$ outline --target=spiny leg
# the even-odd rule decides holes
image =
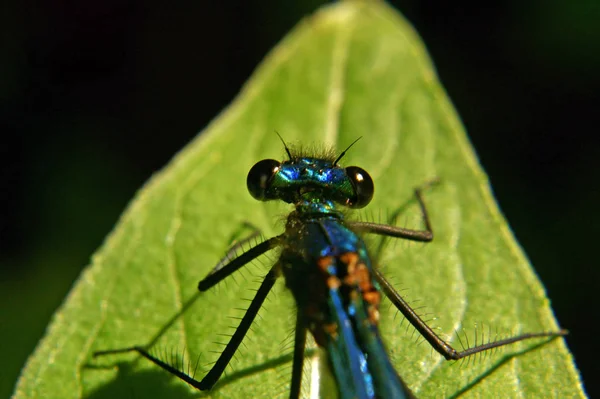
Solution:
[[[231,360],[249,329],[274,284],[277,277],[276,269],[278,265],[275,265],[264,278],[250,305],[227,345],[209,372],[200,381],[149,353],[147,349],[139,346],[132,347],[114,350],[100,351],[94,353],[94,357],[112,354],[131,352],[136,352],[154,363],[158,366],[196,388],[200,390],[207,390],[211,388],[220,377]]]
[[[93,353],[93,357],[132,352],[136,352],[172,374],[193,386],[202,390],[209,389],[219,378],[247,332],[263,302],[274,283],[276,276],[274,266],[266,276],[232,338],[209,373],[200,382],[173,366],[150,354],[149,349],[171,324],[197,300],[199,293],[195,294],[175,316],[171,318],[153,339],[145,346],[138,346],[109,350],[97,351]],[[257,257],[280,244],[280,236],[262,242],[220,268],[214,268],[199,284],[200,293],[206,291],[237,270]]]
[[[430,344],[434,349],[448,360],[457,360],[484,351],[531,338],[564,336],[569,332],[565,330],[550,332],[527,333],[468,348],[462,351],[458,351],[437,335],[421,318],[400,295],[383,276],[380,272],[376,270],[375,276],[386,295],[395,306],[415,328]],[[433,231],[425,203],[422,196],[422,191],[440,182],[435,179],[415,189],[414,193],[421,210],[421,214],[425,230],[412,230],[382,224],[355,222],[350,225],[359,231],[423,242],[429,242],[433,240]]]
[[[291,386],[289,398],[292,399],[297,399],[300,397],[301,383],[303,371],[303,365],[306,340],[306,326],[300,310],[298,310],[297,313],[295,333],[293,362]]]
[[[431,186],[440,182],[436,179],[428,182],[418,187],[414,190],[414,194],[418,202],[421,212],[422,221],[425,226],[425,230],[417,230],[409,229],[383,224],[367,222],[357,222],[355,221],[348,223],[350,227],[358,232],[368,233],[406,239],[421,242],[429,242],[433,240],[433,232],[426,206],[424,202],[422,192]]]
[[[265,299],[275,283],[277,276],[277,271],[278,265],[274,265],[264,279],[249,307],[243,317],[239,325],[225,348],[211,369],[203,379],[198,386],[191,384],[201,390],[210,389],[220,377],[241,343],[246,334],[263,304]]]
[[[429,343],[434,349],[448,360],[456,360],[470,356],[477,353],[506,345],[520,341],[534,338],[545,337],[554,337],[567,335],[569,331],[561,330],[554,332],[547,332],[527,333],[475,346],[462,351],[458,351],[436,334],[420,317],[400,295],[383,276],[380,272],[376,270],[375,276],[385,294],[395,306],[415,328]]]
[[[212,274],[221,269],[232,261],[235,257],[236,259],[238,250],[243,249],[248,244],[252,242],[256,242],[257,237],[261,236],[261,231],[255,226],[248,222],[243,222],[240,227],[232,235],[229,240],[230,246],[225,254],[208,274]],[[237,238],[241,233],[241,229],[250,229],[251,233],[241,240]]]
[[[220,268],[213,268],[211,272],[202,280],[198,283],[198,289],[203,292],[208,290],[219,282],[239,269],[254,259],[268,251],[280,245],[282,236],[278,236],[269,239],[253,247],[228,263],[224,266]]]

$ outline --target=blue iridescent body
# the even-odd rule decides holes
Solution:
[[[406,398],[406,390],[388,358],[377,328],[379,292],[376,282],[372,278],[372,269],[363,241],[338,218],[330,215],[317,215],[305,215],[300,229],[293,228],[289,235],[295,245],[285,248],[280,259],[287,284],[296,299],[299,311],[304,312],[310,330],[318,344],[325,349],[342,398]],[[287,219],[295,224],[297,220]]]
[[[305,325],[312,333],[318,345],[324,349],[337,384],[340,398],[405,398],[411,396],[390,362],[378,330],[380,292],[363,239],[346,225],[342,214],[337,208],[341,204],[353,207],[363,206],[371,199],[373,188],[370,178],[362,169],[354,167],[343,168],[334,164],[332,160],[304,157],[292,157],[289,161],[266,165],[272,173],[264,183],[265,190],[260,190],[259,199],[271,199],[278,198],[294,204],[296,209],[288,216],[284,242],[279,264],[287,285],[293,294]],[[360,198],[361,188],[368,198]]]
[[[255,164],[248,173],[247,188],[254,198],[261,201],[278,200],[293,204],[295,209],[288,217],[284,234],[261,241],[237,256],[235,244],[231,251],[235,256],[226,255],[197,286],[200,292],[207,291],[256,258],[275,248],[282,248],[279,260],[264,277],[238,326],[210,370],[200,380],[150,353],[146,347],[137,346],[94,352],[97,356],[135,351],[165,370],[200,390],[211,390],[224,372],[245,337],[277,279],[283,275],[287,286],[294,296],[297,306],[292,372],[289,399],[298,399],[301,395],[301,384],[307,331],[311,332],[316,342],[325,352],[341,399],[401,399],[414,397],[394,369],[383,344],[378,329],[380,300],[382,292],[434,349],[448,360],[457,360],[488,350],[532,338],[563,336],[566,330],[527,333],[483,343],[458,351],[436,334],[395,290],[382,274],[374,268],[364,242],[358,232],[422,242],[433,241],[433,233],[421,191],[435,183],[435,179],[415,189],[414,194],[421,210],[424,230],[416,230],[383,224],[346,220],[341,207],[362,208],[371,201],[374,191],[373,182],[367,172],[356,166],[342,167],[337,164],[349,147],[338,156],[308,157],[294,154],[283,144],[290,160],[281,162],[267,158]]]

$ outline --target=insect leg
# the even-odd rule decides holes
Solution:
[[[202,280],[198,283],[198,289],[203,292],[206,291],[231,274],[243,266],[264,253],[274,248],[280,244],[282,236],[278,236],[269,239],[253,247],[244,253],[220,268],[215,268]]]
[[[356,222],[356,221],[348,223],[351,228],[359,232],[369,233],[382,235],[422,242],[429,242],[433,240],[433,232],[425,203],[422,196],[422,192],[433,184],[437,184],[439,180],[433,180],[415,189],[414,194],[418,202],[421,212],[422,219],[425,226],[425,230],[417,230],[409,229],[383,224],[367,222]]]
[[[385,294],[395,306],[415,328],[429,343],[434,349],[448,360],[457,360],[484,351],[528,339],[543,337],[554,337],[567,335],[569,331],[563,330],[552,332],[547,332],[527,333],[468,348],[463,351],[458,351],[436,334],[420,317],[400,295],[383,276],[379,271],[375,270],[375,276]]]
[[[261,236],[261,231],[255,226],[248,222],[243,222],[238,230],[233,233],[229,241],[230,245],[225,255],[221,259],[213,268],[208,274],[213,274],[217,271],[221,269],[229,263],[233,258],[237,257],[238,250],[242,249],[250,243],[258,239],[259,236]],[[241,240],[237,238],[241,233],[241,229],[250,229],[251,233]]]
[[[300,397],[301,383],[303,368],[304,355],[306,340],[306,327],[303,316],[300,310],[297,311],[297,316],[295,332],[294,349],[292,375],[291,386],[289,398],[292,399],[297,399]]]
[[[198,385],[191,384],[201,390],[210,389],[221,376],[225,368],[237,350],[263,304],[267,296],[274,284],[277,278],[277,270],[278,266],[276,263],[265,277],[250,305],[243,317],[239,325],[225,348],[211,369]]]
[[[265,277],[250,305],[233,335],[223,351],[211,369],[203,379],[199,381],[173,366],[150,354],[146,348],[138,346],[114,350],[99,351],[94,353],[94,357],[112,354],[131,352],[136,352],[170,373],[194,387],[200,390],[208,390],[215,384],[222,374],[244,338],[274,284],[277,277],[276,268],[276,264]]]
[[[198,298],[198,293],[187,303],[182,310],[175,315],[152,341],[147,346],[136,346],[111,350],[97,351],[93,353],[93,357],[130,352],[136,352],[170,373],[191,385],[201,390],[210,389],[218,379],[231,359],[247,332],[263,302],[275,281],[275,268],[272,268],[265,278],[238,327],[226,347],[213,367],[201,381],[196,380],[177,368],[150,354],[149,349],[166,329],[178,317]],[[274,237],[257,245],[225,265],[218,269],[214,268],[208,276],[199,282],[199,291],[204,292],[246,264],[279,244],[279,237]]]

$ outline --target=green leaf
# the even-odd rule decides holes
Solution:
[[[488,326],[503,333],[556,331],[558,327],[541,286],[495,204],[486,177],[414,31],[395,11],[377,2],[344,2],[323,9],[299,24],[265,60],[234,103],[141,190],[71,292],[24,369],[16,389],[15,398],[196,397],[204,395],[217,398],[286,397],[289,387],[294,306],[283,281],[279,281],[227,373],[212,391],[200,394],[136,354],[116,355],[92,359],[93,351],[147,344],[196,291],[197,283],[221,258],[245,221],[251,223],[269,237],[282,231],[281,217],[290,211],[286,205],[255,202],[245,190],[246,173],[258,159],[283,157],[282,144],[273,132],[278,130],[286,141],[344,148],[358,137],[363,137],[344,158],[345,165],[358,165],[371,172],[377,191],[365,217],[382,220],[408,202],[412,204],[399,220],[400,225],[419,227],[418,211],[411,200],[413,187],[438,176],[443,184],[427,192],[426,199],[436,236],[433,244],[398,243],[386,247],[380,260],[383,271],[399,290],[408,289],[408,301],[437,317],[434,325],[460,349],[454,330],[465,331],[471,342],[488,340]],[[399,374],[419,397],[585,397],[574,363],[562,339],[522,342],[454,368],[413,335],[387,301],[382,304],[381,331]],[[202,377],[231,333],[254,291],[277,255],[272,254],[252,263],[202,297],[161,336],[156,350],[184,354]]]

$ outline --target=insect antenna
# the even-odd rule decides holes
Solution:
[[[357,142],[361,139],[362,139],[362,136],[358,138],[347,147],[338,157],[333,163],[334,166],[338,165],[337,164],[350,148]]]
[[[280,134],[276,131],[275,132],[280,139],[284,147],[284,148],[290,159],[290,160],[292,159],[292,155],[288,147]]]

